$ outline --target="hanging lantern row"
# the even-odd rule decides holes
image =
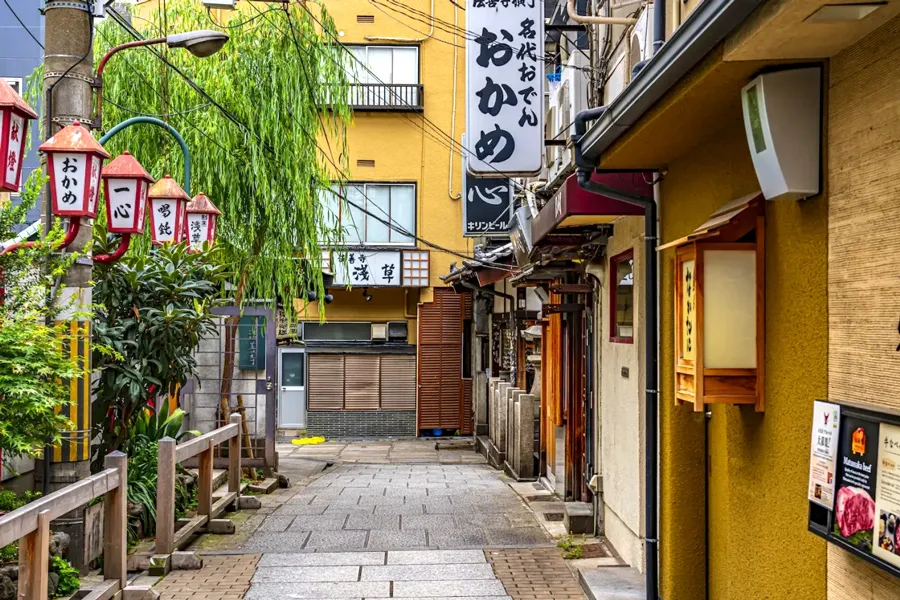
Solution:
[[[5,80],[0,79],[0,172],[0,190],[19,193],[25,144],[30,122],[39,116]]]
[[[94,257],[104,263],[119,258],[127,248],[131,235],[144,233],[145,211],[149,209],[152,241],[154,245],[186,241],[192,250],[215,241],[217,220],[221,213],[205,194],[199,194],[193,199],[168,175],[156,182],[131,154],[126,151],[103,168],[103,162],[111,156],[79,122],[75,121],[41,144],[38,150],[46,155],[50,181],[51,209],[54,216],[69,218],[69,230],[60,249],[74,241],[81,218],[96,218],[101,176],[105,187],[107,227],[109,232],[122,234],[123,238],[119,248],[114,254]],[[0,191],[20,192],[25,143],[30,123],[39,116],[5,80],[0,79]]]

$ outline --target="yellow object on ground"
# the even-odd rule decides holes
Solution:
[[[299,438],[292,440],[291,444],[300,446],[305,445],[314,445],[323,443],[326,441],[324,436],[315,436],[313,437]]]

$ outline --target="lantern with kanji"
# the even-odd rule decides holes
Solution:
[[[192,249],[200,249],[204,243],[215,243],[217,219],[221,213],[206,195],[201,192],[195,196],[187,206],[187,244]]]
[[[0,79],[0,165],[2,165],[2,175],[0,175],[0,189],[12,192],[18,192],[20,188],[23,154],[30,121],[37,118],[37,114],[5,80]]]
[[[38,149],[47,155],[53,215],[61,217],[95,217],[97,213],[97,205],[102,162],[110,156],[105,150],[79,122],[75,122],[64,128],[41,145]]]
[[[153,245],[159,245],[171,242],[178,243],[184,240],[185,216],[185,209],[190,197],[168,174],[150,187],[149,194],[150,225]]]
[[[126,234],[143,234],[145,211],[149,189],[154,180],[130,153],[125,152],[109,163],[102,171],[101,176],[104,182],[107,224],[108,232]]]

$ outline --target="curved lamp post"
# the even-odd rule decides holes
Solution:
[[[97,102],[96,109],[96,127],[100,128],[102,119],[102,77],[106,64],[113,55],[123,50],[130,48],[164,44],[171,48],[184,48],[197,57],[202,58],[207,57],[219,51],[229,39],[228,35],[222,32],[211,30],[198,30],[184,33],[175,34],[163,37],[130,42],[111,48],[103,57],[98,64],[96,75]]]

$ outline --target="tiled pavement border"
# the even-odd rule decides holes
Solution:
[[[241,600],[250,587],[250,583],[257,569],[257,565],[261,557],[259,554],[233,554],[229,555],[207,555],[203,557],[204,567],[198,570],[173,571],[157,583],[153,588],[160,593],[161,600]]]
[[[486,549],[485,553],[497,577],[503,584],[508,595],[514,600],[585,600],[582,590],[575,576],[569,569],[557,548],[506,548],[502,549]]]

